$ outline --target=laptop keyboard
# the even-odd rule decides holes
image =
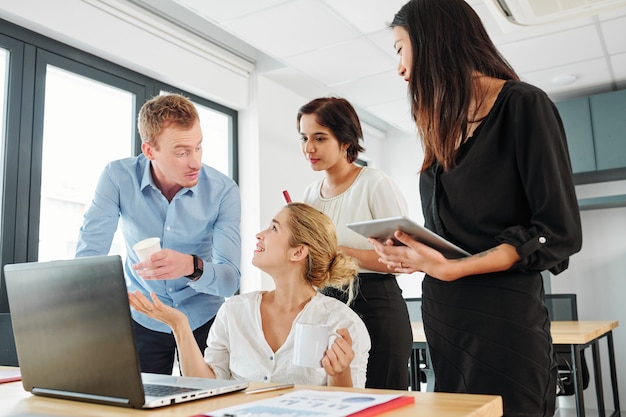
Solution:
[[[166,385],[150,384],[143,384],[145,395],[152,396],[164,396],[175,395],[193,391],[198,391],[198,388],[191,388],[175,386]]]

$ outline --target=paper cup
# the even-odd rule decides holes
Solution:
[[[142,262],[149,259],[150,255],[160,250],[161,250],[160,242],[160,238],[156,237],[151,237],[138,242],[134,245],[133,244],[133,249],[139,258]]]

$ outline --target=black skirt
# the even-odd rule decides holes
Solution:
[[[407,390],[409,385],[408,362],[412,347],[412,332],[407,307],[394,274],[360,273],[359,277],[357,294],[350,306],[362,319],[369,332],[372,345],[368,359],[366,387],[371,388]],[[347,298],[345,294],[333,289],[325,289],[323,293],[345,302]]]
[[[503,399],[504,415],[508,417],[529,416],[537,417],[552,416],[555,408],[556,394],[556,368],[553,359],[550,323],[544,303],[543,281],[539,273],[526,273],[510,272],[467,277],[453,282],[445,282],[426,276],[423,282],[423,322],[433,364],[437,391],[447,392],[501,395]]]

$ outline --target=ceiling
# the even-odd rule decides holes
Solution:
[[[415,128],[408,111],[405,82],[396,75],[397,59],[388,22],[407,0],[130,0],[182,25],[256,63],[259,73],[307,98],[330,95],[343,96],[353,103],[364,121],[382,130],[394,129],[413,134]],[[543,89],[556,101],[580,95],[626,88],[626,5],[595,15],[534,26],[520,26],[509,23],[492,12],[491,0],[466,0],[478,13],[495,44],[524,80]],[[573,83],[561,86],[554,78],[572,75],[576,77]]]

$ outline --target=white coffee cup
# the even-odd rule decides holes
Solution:
[[[339,335],[331,330],[331,325],[317,324],[296,323],[294,338],[293,364],[297,366],[316,368],[322,368],[321,362],[326,352],[334,342]]]
[[[161,250],[160,242],[160,238],[156,237],[152,237],[140,241],[133,245],[133,249],[141,261],[148,260],[151,254]]]

